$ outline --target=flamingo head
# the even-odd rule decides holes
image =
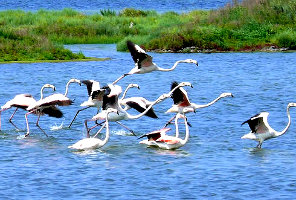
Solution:
[[[76,82],[77,83],[81,86],[81,81],[77,79],[73,78],[74,79],[70,79],[68,82],[68,83],[72,83]]]
[[[232,93],[222,93],[220,96],[221,98],[228,97],[234,97]]]
[[[198,62],[196,60],[190,59],[185,59],[187,60],[183,60],[182,62],[187,63],[192,63],[196,65],[197,66],[198,66]]]
[[[55,90],[56,92],[56,87],[54,85],[48,84],[46,84],[42,87],[45,88],[52,88],[54,92]]]
[[[289,102],[288,107],[296,107],[296,103],[290,103]]]
[[[140,86],[137,84],[129,84],[128,87],[133,88],[131,87],[135,87],[139,89],[140,91]]]
[[[189,82],[182,82],[178,85],[178,87],[191,86],[189,87],[193,88],[192,84]]]

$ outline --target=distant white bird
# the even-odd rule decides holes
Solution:
[[[18,129],[14,123],[12,122],[12,118],[13,118],[15,114],[19,107],[20,108],[26,110],[27,110],[28,107],[33,104],[37,102],[36,101],[32,95],[28,94],[21,94],[17,95],[12,99],[7,102],[1,107],[0,114],[0,131],[1,129],[1,112],[3,111],[11,108],[14,107],[16,108],[9,120],[10,123],[17,129]],[[40,99],[43,99],[43,91],[45,88],[49,88],[49,87],[55,90],[55,88],[54,86],[49,84],[44,84],[40,91],[40,95],[41,95]]]
[[[252,117],[248,120],[242,123],[242,125],[246,123],[248,123],[251,130],[251,132],[241,137],[241,139],[249,139],[258,141],[258,143],[257,148],[261,148],[263,141],[280,136],[287,132],[288,128],[290,127],[291,121],[290,113],[289,111],[290,107],[296,107],[296,103],[289,103],[287,106],[288,123],[286,127],[280,132],[276,131],[272,128],[270,126],[268,123],[267,118],[269,114],[268,112],[262,112]]]
[[[69,148],[79,150],[86,150],[95,149],[104,146],[108,141],[110,136],[109,133],[108,115],[112,112],[116,113],[118,112],[117,110],[112,108],[108,108],[106,111],[106,116],[98,116],[98,118],[105,120],[105,122],[101,129],[98,131],[94,137],[88,137],[81,140],[70,146],[67,147]],[[102,140],[96,137],[101,131],[105,126],[106,128],[106,134],[104,139]]]
[[[175,63],[172,67],[168,69],[162,68],[158,66],[154,63],[152,61],[152,57],[145,52],[142,48],[130,41],[127,41],[127,46],[135,63],[135,67],[129,72],[121,76],[111,84],[115,84],[120,80],[126,76],[134,74],[141,74],[148,73],[154,71],[165,71],[165,72],[174,70],[179,63],[192,63],[198,66],[198,62],[197,61],[192,59],[180,60],[176,62]]]
[[[38,113],[43,112],[47,114],[52,117],[60,118],[64,115],[63,114],[56,106],[56,105],[61,106],[66,106],[70,105],[74,102],[66,96],[68,93],[68,88],[70,83],[79,83],[80,85],[80,81],[76,79],[70,79],[66,85],[66,89],[65,94],[54,94],[47,97],[38,101],[35,103],[29,106],[27,109],[29,112],[25,114],[25,116],[27,127],[27,132],[25,136],[25,137],[29,135],[30,131],[29,129],[28,116],[30,114],[36,112]],[[47,136],[47,135],[43,129],[39,126],[39,122],[40,114],[39,115],[36,124],[45,135]]]
[[[189,130],[188,126],[187,119],[183,114],[177,113],[176,117],[175,118],[176,136],[172,136],[166,135],[166,131],[170,130],[169,128],[165,128],[161,129],[158,131],[154,131],[150,133],[144,135],[139,138],[146,136],[148,139],[141,141],[140,140],[140,144],[144,144],[150,146],[158,147],[159,148],[168,150],[173,149],[177,149],[185,145],[189,139]],[[184,139],[179,138],[179,128],[178,121],[179,117],[184,119],[185,128],[186,132],[185,137]]]
[[[218,101],[219,100],[225,97],[233,97],[232,93],[224,93],[220,94],[220,96],[209,103],[208,104],[200,105],[193,103],[189,101],[188,95],[184,88],[177,88],[172,94],[172,98],[174,103],[172,107],[165,112],[168,113],[181,113],[181,114],[189,112],[195,112],[197,108],[198,109],[208,107],[212,105]],[[171,86],[171,89],[175,88],[178,84],[177,82],[173,82]],[[171,123],[171,121],[175,118],[173,117],[167,122],[165,126],[166,126]],[[183,110],[186,108],[186,111]]]
[[[91,107],[95,107],[99,110],[100,109],[102,105],[104,92],[105,90],[101,88],[100,89],[100,84],[98,81],[92,80],[82,80],[84,81],[80,81],[87,86],[87,90],[88,94],[89,97],[87,101],[83,102],[80,106],[85,107],[83,108],[78,110],[75,115],[68,128],[70,128],[75,120],[79,112],[87,109]]]

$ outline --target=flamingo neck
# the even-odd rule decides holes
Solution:
[[[202,105],[198,105],[193,103],[192,104],[195,110],[196,109],[208,107],[212,105],[218,101],[222,98],[220,95],[219,97],[215,99],[207,104]]]
[[[64,96],[67,96],[69,88],[70,83],[72,83],[71,79],[69,82],[68,80],[68,84],[67,82],[65,92]]]
[[[171,68],[167,69],[156,66],[159,71],[171,71],[175,69],[179,63],[183,62],[183,60],[179,60],[181,61],[176,61],[175,63]]]
[[[121,98],[120,97],[121,102],[125,97],[127,93],[127,91],[133,86],[128,85],[128,86],[125,90]]]
[[[108,141],[110,136],[109,132],[109,128],[108,115],[109,114],[108,112],[105,119],[106,121],[105,122],[106,130],[106,134],[104,140],[102,142],[102,146],[106,144]]]
[[[287,107],[287,109],[288,123],[286,127],[280,132],[276,132],[275,135],[276,136],[280,136],[286,133],[291,124],[291,119],[289,110],[290,108],[289,104]]]
[[[185,132],[185,136],[184,140],[181,140],[182,145],[186,144],[188,142],[189,138],[189,130],[187,120],[188,119],[184,116]],[[179,114],[178,113],[175,119],[176,135],[176,137],[179,137],[179,128],[178,121],[180,117],[181,119],[181,115]]]
[[[43,94],[43,90],[47,87],[43,86],[40,91],[40,100],[43,99],[44,95]]]

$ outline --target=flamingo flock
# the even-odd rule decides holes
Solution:
[[[63,114],[59,107],[72,105],[74,101],[67,97],[70,83],[85,84],[87,91],[88,99],[80,104],[82,108],[77,111],[68,127],[70,128],[76,119],[77,115],[82,111],[92,107],[97,108],[97,114],[84,120],[84,124],[86,129],[86,137],[67,147],[71,149],[82,150],[96,149],[106,145],[110,138],[110,134],[109,123],[114,122],[125,128],[135,136],[135,132],[125,125],[123,121],[136,120],[145,115],[152,118],[159,120],[157,113],[153,107],[171,97],[174,105],[165,112],[168,114],[174,113],[170,120],[160,129],[144,134],[137,138],[147,138],[138,143],[151,147],[163,149],[177,149],[183,146],[189,141],[190,135],[189,127],[193,126],[188,121],[186,114],[190,112],[195,112],[199,109],[211,106],[222,98],[229,97],[233,97],[233,93],[222,93],[215,99],[207,104],[199,105],[190,101],[185,87],[192,87],[191,82],[172,82],[169,91],[160,95],[154,100],[148,100],[141,96],[125,98],[128,91],[132,88],[140,89],[139,85],[131,83],[125,88],[124,93],[118,82],[129,75],[149,73],[155,71],[161,71],[166,72],[174,70],[179,63],[188,63],[198,66],[198,61],[191,59],[187,59],[178,61],[169,69],[162,68],[152,62],[152,56],[148,55],[141,47],[131,41],[127,41],[127,47],[129,50],[135,66],[129,72],[122,75],[110,84],[101,86],[99,81],[93,80],[85,80],[71,79],[67,82],[64,94],[54,93],[44,98],[43,91],[46,88],[50,88],[54,91],[56,90],[55,86],[50,84],[45,84],[40,91],[40,100],[35,100],[33,96],[29,94],[18,94],[12,99],[6,102],[0,109],[0,132],[1,130],[1,112],[11,108],[16,108],[8,121],[18,130],[20,129],[11,121],[19,108],[25,110],[26,132],[24,137],[30,136],[30,130],[28,118],[29,114],[34,114],[38,116],[36,126],[48,137],[47,133],[39,126],[39,119],[41,115],[47,115],[50,117],[61,118]],[[287,107],[288,123],[285,129],[280,132],[276,131],[270,127],[267,121],[268,112],[263,112],[252,117],[241,124],[247,123],[252,131],[240,138],[244,139],[249,139],[258,141],[257,148],[261,148],[263,141],[280,136],[286,133],[291,123],[291,119],[289,111],[290,107],[296,107],[296,103],[289,103]],[[180,138],[180,118],[183,122],[185,131],[185,138]],[[170,135],[166,134],[172,129],[167,127],[174,122],[175,135]],[[99,139],[98,136],[105,128],[105,139]],[[133,115],[128,112],[132,108],[140,114]],[[99,126],[99,130],[92,134],[92,130]],[[89,125],[90,121],[95,123],[91,128]]]

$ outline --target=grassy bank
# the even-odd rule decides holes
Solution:
[[[61,60],[82,59],[86,57],[81,53],[75,54],[68,50],[63,48],[62,44],[95,43],[117,43],[118,50],[126,50],[125,40],[130,39],[144,46],[149,50],[198,51],[208,50],[229,51],[256,50],[271,46],[296,50],[296,1],[292,0],[243,0],[240,4],[235,1],[221,9],[209,11],[195,11],[181,14],[170,12],[160,14],[153,11],[146,11],[127,9],[117,12],[110,10],[102,10],[95,14],[88,15],[69,9],[58,11],[52,11],[40,10],[36,12],[26,12],[19,10],[0,11],[0,61],[41,60]]]

